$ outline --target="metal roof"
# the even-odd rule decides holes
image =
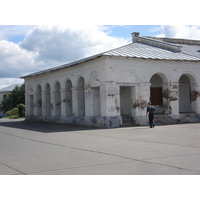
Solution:
[[[200,61],[200,45],[194,45],[180,44],[176,45],[168,42],[162,42],[158,40],[152,39],[145,37],[138,37],[137,41],[115,49],[111,50],[92,56],[79,60],[52,68],[41,71],[34,73],[21,77],[22,78],[33,76],[45,73],[47,72],[59,70],[59,69],[71,67],[75,65],[95,59],[104,56],[110,56],[123,57],[132,58],[147,59],[164,60],[185,61]],[[173,48],[178,48],[181,50],[179,51],[173,50]]]
[[[168,60],[176,60],[195,61],[200,61],[200,57],[198,57],[195,55],[191,55],[190,50],[186,48],[184,53],[183,51],[179,52],[173,51],[166,49],[149,45],[136,42],[138,43],[132,43],[123,47],[108,51],[102,55],[119,56],[137,58],[151,59]]]
[[[23,85],[21,84],[15,84],[8,86],[4,88],[0,89],[0,92],[11,92],[16,86],[20,87]]]

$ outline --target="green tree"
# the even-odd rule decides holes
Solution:
[[[20,104],[25,104],[25,85],[24,83],[21,87],[17,86],[14,88],[10,94],[6,94],[0,105],[0,110],[6,113],[7,111],[11,110],[16,107]]]

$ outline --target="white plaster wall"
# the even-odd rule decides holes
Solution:
[[[183,74],[187,74],[190,78],[193,85],[193,90],[198,90],[195,92],[199,92],[200,64],[196,62],[157,60],[139,59],[116,57],[103,57],[71,67],[47,73],[32,77],[25,78],[26,94],[26,101],[27,109],[26,114],[29,115],[31,111],[29,103],[30,101],[30,94],[35,95],[37,86],[40,83],[43,92],[47,83],[49,83],[52,91],[54,91],[56,82],[60,82],[61,89],[63,92],[67,80],[72,81],[73,110],[73,115],[78,117],[77,102],[77,84],[80,77],[84,77],[85,91],[85,110],[86,116],[116,116],[120,115],[120,86],[127,87],[131,87],[131,98],[132,108],[131,113],[138,119],[138,123],[143,124],[148,123],[146,119],[146,107],[150,97],[150,79],[154,74],[158,74],[161,78],[165,86],[164,89],[168,92],[169,96],[167,98],[165,103],[170,107],[170,115],[179,116],[178,90],[179,80]],[[199,112],[200,104],[199,95],[193,103],[193,107]],[[36,105],[35,98],[33,98],[33,105]],[[53,97],[50,103],[55,103]],[[99,99],[92,101],[100,95]],[[93,90],[93,92],[91,88],[97,88]],[[61,97],[61,101],[63,101],[63,97]],[[34,114],[36,110],[34,106]]]

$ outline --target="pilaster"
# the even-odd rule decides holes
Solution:
[[[60,91],[61,99],[61,116],[66,116],[66,105],[65,94],[65,90],[63,87]]]
[[[89,85],[85,85],[84,87],[85,91],[85,116],[93,116],[93,92]]]
[[[139,86],[139,92],[137,101],[138,105],[139,110],[138,108],[137,113],[138,114],[140,115],[138,116],[145,117],[146,115],[146,108],[148,104],[148,103],[150,100],[150,88],[151,84],[149,82],[147,83],[143,82],[145,83],[140,83]]]
[[[119,115],[119,86],[115,84],[117,83],[111,82],[104,82],[100,87],[100,104],[101,106],[100,111],[100,115],[103,116],[114,116]]]
[[[164,89],[163,96],[165,100],[165,114],[177,116],[179,116],[179,83],[175,82],[172,84],[168,84],[168,86]]]
[[[45,92],[41,92],[42,96],[42,116],[46,116],[46,112],[45,111],[46,107],[45,103],[46,105],[45,101],[45,97],[46,93]]]
[[[51,101],[51,116],[56,116],[56,113],[55,110],[56,112],[55,107],[56,109],[55,100],[55,91],[50,91]]]
[[[72,87],[72,106],[73,114],[74,116],[78,116],[78,106],[77,91],[77,87]]]

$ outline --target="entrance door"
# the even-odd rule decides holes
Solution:
[[[131,116],[131,109],[132,111],[131,106],[131,87],[121,86],[120,87],[120,104],[121,116],[127,116],[127,115]]]
[[[151,87],[150,94],[150,100],[153,106],[154,105],[163,105],[162,98],[162,87]]]

